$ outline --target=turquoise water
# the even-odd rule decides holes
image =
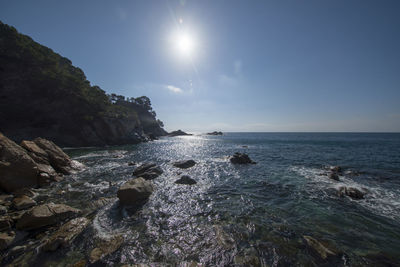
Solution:
[[[123,234],[125,240],[121,248],[103,260],[105,265],[135,263],[175,264],[194,261],[209,266],[247,266],[251,265],[270,266],[360,266],[396,266],[400,261],[400,134],[316,133],[228,133],[222,136],[191,136],[167,138],[143,144],[102,149],[91,149],[69,150],[70,156],[88,166],[85,170],[68,178],[48,191],[54,201],[67,203],[80,209],[101,197],[115,197],[118,187],[132,177],[133,166],[128,166],[129,162],[141,163],[156,162],[165,172],[153,181],[156,190],[140,211],[133,212],[120,207],[116,198],[100,209],[89,228],[73,247],[50,258],[54,263],[87,257],[95,237],[104,237]],[[304,241],[304,235],[310,236],[336,251],[336,256],[323,261]],[[336,195],[336,189],[343,185],[355,187],[368,192],[362,201]],[[245,152],[258,164],[245,166],[232,166],[227,157],[236,152]],[[193,168],[183,170],[173,167],[171,162],[184,159],[194,159],[197,163]],[[339,182],[326,177],[329,166],[340,166],[344,169]],[[173,182],[186,173],[198,182],[192,186],[178,185]]]

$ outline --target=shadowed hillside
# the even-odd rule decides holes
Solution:
[[[16,29],[0,22],[0,131],[16,141],[24,139],[33,139],[39,136],[49,139],[62,146],[82,146],[109,145],[135,143],[166,134],[162,122],[156,119],[156,114],[152,109],[150,99],[144,96],[136,98],[127,98],[113,94],[108,96],[99,86],[92,86],[81,69],[73,66],[70,60],[61,56],[50,49],[37,43],[27,36],[18,33]]]

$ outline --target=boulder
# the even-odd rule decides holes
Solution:
[[[189,168],[195,165],[197,163],[193,160],[181,160],[183,161],[178,161],[173,163],[173,166],[184,169]]]
[[[15,233],[13,232],[9,232],[7,233],[0,233],[0,250],[4,250],[5,249],[13,242],[15,237]]]
[[[35,201],[29,197],[24,195],[22,195],[22,196],[14,198],[13,203],[13,207],[18,210],[22,210],[27,209],[31,207],[36,205],[37,204],[36,201]]]
[[[345,195],[350,197],[353,199],[363,199],[366,193],[356,188],[352,187],[349,187],[343,186],[339,188],[338,191],[339,196],[344,197],[342,196],[346,196]]]
[[[144,178],[146,180],[152,180],[158,177],[159,175],[158,173],[152,172],[146,172],[140,175],[140,177]]]
[[[133,175],[135,176],[139,176],[149,170],[150,168],[155,167],[156,167],[156,164],[152,163],[145,163],[141,165],[134,170]]]
[[[38,170],[37,165],[33,159],[28,155],[27,151],[19,146],[14,142],[9,139],[0,133],[0,188],[7,192],[11,192],[22,187],[34,187],[38,185],[37,180]]]
[[[122,205],[132,205],[137,204],[149,198],[153,191],[153,187],[151,183],[140,177],[139,178],[133,179],[128,181],[120,187],[117,193],[117,195]]]
[[[184,176],[180,176],[182,177],[174,182],[177,184],[181,184],[192,185],[197,183],[196,181],[189,176],[187,175],[182,175]]]
[[[337,174],[341,174],[342,172],[342,168],[339,166],[331,166],[330,169],[330,171]]]
[[[61,246],[65,247],[71,244],[76,237],[87,227],[90,221],[84,217],[80,217],[71,220],[63,225],[45,241],[45,243],[42,248],[43,251],[54,251]]]
[[[63,204],[48,203],[48,204],[39,205],[24,213],[17,223],[17,229],[26,230],[38,229],[39,228],[57,223],[70,218],[75,217],[82,212],[79,210]]]
[[[37,163],[48,165],[50,164],[49,161],[48,157],[49,157],[47,153],[36,144],[35,142],[25,140],[20,143],[20,146],[27,150],[31,158]]]
[[[97,246],[90,252],[90,263],[94,263],[98,261],[106,256],[111,254],[120,248],[124,240],[121,234],[108,239],[103,239],[97,242]]]
[[[2,205],[0,205],[0,215],[6,214],[8,210],[7,207],[6,207]]]
[[[256,164],[256,162],[252,161],[247,154],[243,153],[236,152],[231,158],[230,156],[230,162],[234,164]]]
[[[68,174],[72,171],[71,164],[71,160],[68,155],[63,152],[61,148],[56,145],[52,142],[48,140],[41,138],[36,138],[33,142],[40,148],[45,151],[48,155],[48,159],[50,164],[55,170],[64,174]]]

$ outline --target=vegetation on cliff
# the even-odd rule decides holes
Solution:
[[[0,130],[18,142],[24,139],[32,139],[39,136],[50,139],[60,145],[69,146],[107,145],[139,142],[151,138],[166,134],[162,122],[156,119],[156,114],[152,109],[150,99],[145,96],[128,98],[114,94],[108,95],[99,86],[92,86],[81,69],[73,66],[70,60],[54,52],[49,48],[37,43],[27,36],[19,33],[16,29],[0,22]]]

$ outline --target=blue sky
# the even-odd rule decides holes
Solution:
[[[400,131],[400,1],[392,0],[379,1],[357,0],[330,1],[326,0],[282,1],[161,1],[46,1],[0,0],[0,20],[15,27],[22,33],[29,35],[36,41],[51,48],[58,53],[72,60],[73,64],[81,68],[93,85],[98,85],[107,92],[133,97],[145,95],[150,97],[154,109],[168,130],[181,129],[187,131],[203,132],[212,130],[233,131]],[[182,30],[190,35],[193,46],[190,56],[184,56],[176,48],[174,33]]]

